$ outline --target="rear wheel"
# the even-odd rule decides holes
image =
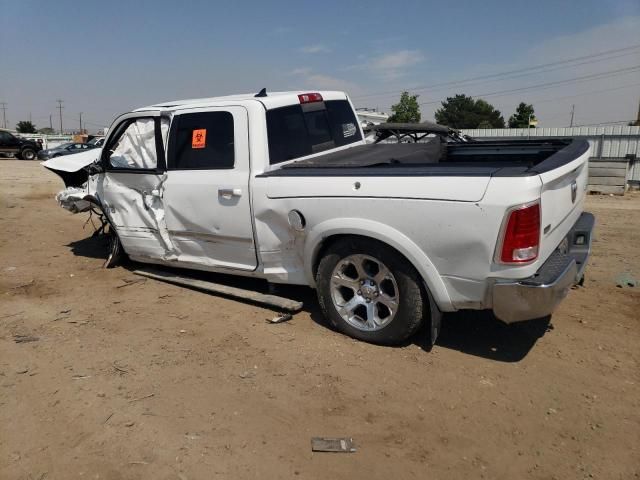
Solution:
[[[21,156],[20,154],[21,159],[28,160],[34,160],[36,157],[36,153],[34,149],[28,148],[24,148],[21,152]]]
[[[418,274],[410,263],[396,251],[378,241],[357,237],[350,237],[338,241],[329,248],[321,260],[317,271],[316,280],[319,302],[325,316],[336,329],[352,337],[369,342],[381,344],[399,344],[417,331],[429,309],[424,303],[427,298],[424,294]]]

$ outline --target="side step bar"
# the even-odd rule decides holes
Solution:
[[[149,278],[212,293],[270,306],[282,310],[290,312],[299,312],[302,308],[304,303],[274,295],[264,294],[258,292],[192,278],[154,269],[140,269],[132,272],[135,274]]]

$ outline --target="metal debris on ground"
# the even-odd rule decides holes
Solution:
[[[341,438],[312,437],[311,442],[312,451],[317,452],[351,453],[356,452],[356,449],[352,438],[345,437]]]
[[[121,285],[116,286],[116,288],[122,288],[139,283],[146,282],[146,279],[122,279],[125,283]]]
[[[299,312],[302,308],[304,303],[274,295],[269,295],[254,291],[198,279],[150,268],[136,270],[132,273],[139,275],[177,285],[184,286],[198,290],[221,295],[240,299],[251,302],[268,305],[279,309],[294,312]]]
[[[155,395],[155,393],[151,393],[144,396],[130,400],[129,403],[131,403],[149,398],[154,397]]]
[[[267,319],[267,322],[273,324],[282,323],[290,320],[293,318],[292,314],[288,313],[283,313],[278,316],[271,319]]]
[[[129,372],[129,371],[122,367],[116,364],[118,363],[114,362],[113,361],[112,366],[118,373],[123,374],[128,374]]]
[[[255,370],[248,370],[238,375],[240,378],[244,379],[251,378],[255,377],[256,373]]]
[[[14,339],[15,343],[23,343],[34,342],[39,341],[39,337],[34,336],[30,335],[14,335]]]
[[[616,286],[620,288],[629,287],[634,287],[638,286],[638,280],[633,277],[629,272],[625,272],[616,276],[615,280],[616,282]]]
[[[34,278],[26,283],[11,287],[11,290],[16,290],[22,288],[28,287],[34,285],[35,281]]]

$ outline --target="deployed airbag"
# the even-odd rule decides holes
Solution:
[[[155,134],[155,122],[153,118],[138,119],[129,125],[123,135],[121,136],[110,157],[110,164],[114,167],[121,168],[154,169],[157,167],[157,160]]]

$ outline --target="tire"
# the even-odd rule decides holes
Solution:
[[[418,273],[404,257],[392,248],[378,241],[361,237],[348,237],[339,240],[330,246],[321,258],[316,275],[316,283],[319,302],[323,313],[332,326],[339,331],[354,338],[375,344],[394,345],[405,341],[420,328],[423,321],[429,314],[428,298],[424,290]]]
[[[108,231],[104,234],[108,235],[108,256],[102,268],[113,268],[126,262],[127,256],[123,248],[116,231],[109,224]]]
[[[34,160],[36,157],[36,151],[31,148],[25,148],[21,151],[20,156],[20,158],[24,160]]]

